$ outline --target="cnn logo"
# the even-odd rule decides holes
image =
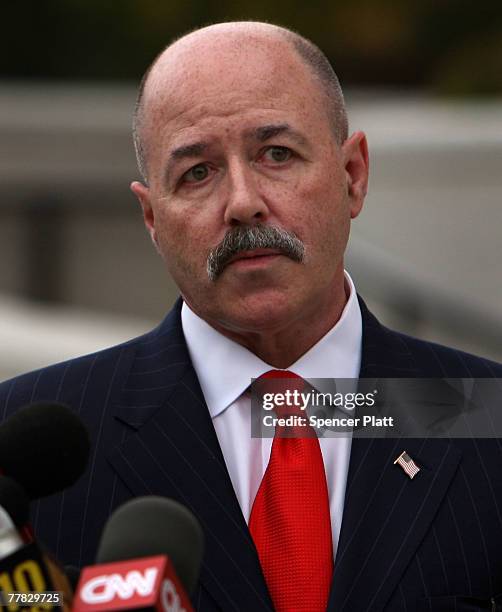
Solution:
[[[93,610],[98,611],[129,609],[145,609],[145,605],[152,605],[151,609],[160,610],[167,612],[186,612],[191,610],[191,606],[187,604],[185,596],[179,592],[179,587],[177,579],[171,576],[159,566],[148,566],[138,567],[142,563],[138,559],[135,568],[131,568],[131,562],[127,563],[131,569],[117,567],[119,564],[90,568],[84,571],[92,573],[83,576],[78,590],[75,610]]]

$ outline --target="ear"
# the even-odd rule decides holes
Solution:
[[[358,131],[343,143],[342,148],[343,161],[346,173],[347,183],[347,192],[350,199],[350,208],[351,218],[357,217],[361,210],[367,193],[368,184],[369,168],[368,147],[366,137],[363,132]]]
[[[158,250],[158,244],[156,235],[154,211],[151,202],[150,188],[138,181],[131,182],[130,188],[137,198],[142,209],[144,224],[157,250]]]

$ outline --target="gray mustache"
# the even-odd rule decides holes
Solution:
[[[207,260],[207,272],[210,280],[215,281],[221,273],[231,258],[243,251],[268,248],[278,250],[282,254],[289,257],[295,262],[303,263],[305,258],[305,246],[294,233],[272,226],[257,225],[237,227],[229,231],[218,246],[211,251]]]

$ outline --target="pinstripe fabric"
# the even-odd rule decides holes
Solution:
[[[173,497],[188,506],[202,522],[207,542],[200,582],[192,599],[200,611],[233,610],[254,611],[272,609],[253,544],[233,490],[217,440],[182,334],[178,304],[159,327],[148,334],[117,347],[22,376],[0,385],[0,417],[4,418],[21,406],[35,400],[58,400],[70,404],[87,424],[93,441],[92,454],[86,474],[73,488],[33,505],[33,523],[38,535],[64,563],[83,565],[92,563],[103,525],[112,510],[132,496],[153,493]],[[443,440],[406,440],[406,449],[422,470],[412,482],[392,464],[404,446],[398,440],[353,440],[344,514],[328,610],[335,612],[488,609],[489,598],[502,593],[502,449],[499,441]],[[382,327],[361,302],[363,321],[363,352],[360,377],[502,377],[502,366],[454,350],[407,337]]]

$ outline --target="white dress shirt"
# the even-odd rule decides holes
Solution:
[[[184,303],[181,310],[182,325],[190,356],[204,395],[235,492],[246,522],[248,522],[255,497],[269,461],[273,438],[251,438],[251,400],[249,394],[244,394],[253,379],[274,368],[263,361],[246,348],[224,336],[199,317]],[[308,381],[318,378],[335,378],[358,379],[361,357],[362,327],[361,314],[353,281],[345,271],[346,282],[351,291],[341,316],[335,326],[306,353],[287,369]],[[340,532],[351,446],[351,436],[319,438],[327,479],[333,542],[333,552],[335,556]]]

